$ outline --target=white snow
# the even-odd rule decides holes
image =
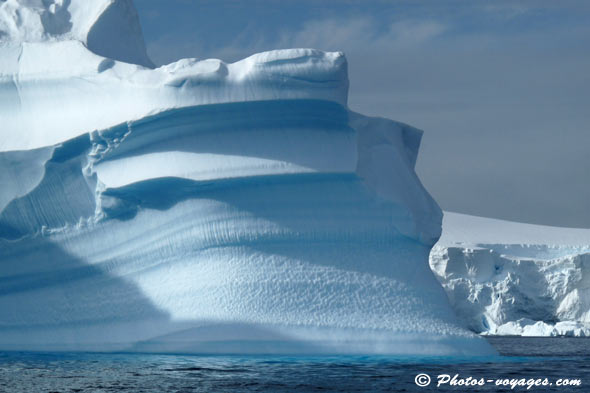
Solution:
[[[7,1],[0,3],[0,123],[0,349],[43,349],[261,353],[371,353],[449,355],[489,355],[495,352],[484,340],[461,327],[427,263],[429,251],[440,234],[441,212],[414,172],[422,132],[404,124],[355,114],[346,107],[348,81],[345,55],[308,49],[279,50],[261,53],[229,65],[219,60],[185,59],[157,69],[148,69],[135,11],[130,1]],[[112,34],[123,34],[130,40],[114,45]]]
[[[468,244],[528,245],[565,246],[588,246],[590,242],[590,229],[555,227],[507,221],[491,218],[474,216],[450,212],[445,212],[443,220],[444,229],[438,244],[442,245],[463,243]]]
[[[0,132],[0,151],[23,150],[49,146],[95,130],[105,129],[126,121],[135,120],[169,109],[211,104],[296,99],[322,99],[345,105],[348,85],[345,59],[341,53],[326,53],[308,49],[283,50],[259,54],[232,64],[226,64],[218,60],[184,61],[153,70],[104,58],[91,52],[79,41],[59,41],[46,43],[21,43],[20,50],[0,48],[0,56],[7,65],[7,70],[0,70],[0,102],[10,103],[0,108],[0,120],[3,126]]]
[[[147,55],[137,13],[131,0],[93,0],[89,1],[53,0],[1,0],[0,5],[0,46],[17,46],[27,42],[50,42],[72,40],[79,41],[91,51],[99,55],[117,60],[149,67],[153,66]]]
[[[542,321],[534,321],[527,318],[522,318],[516,321],[511,321],[497,327],[493,333],[484,332],[484,334],[504,335],[509,336],[514,335],[518,336],[543,337],[567,336],[580,337],[590,337],[590,328],[589,324],[581,322],[573,321],[558,322],[554,324],[549,324]]]
[[[525,224],[445,212],[443,222],[443,234],[439,242],[430,253],[430,266],[445,289],[455,311],[466,326],[478,333],[502,335],[545,336],[565,335],[590,336],[590,229],[562,228]]]

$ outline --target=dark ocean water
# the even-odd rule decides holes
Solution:
[[[229,356],[201,356],[134,354],[47,353],[24,353],[18,352],[0,353],[0,392],[265,392],[421,392],[444,391],[483,392],[590,392],[590,339],[578,338],[493,338],[489,340],[503,356],[477,360],[449,358],[421,359],[349,356],[327,357]],[[437,388],[438,375],[448,374],[450,379],[458,373],[457,381],[471,377],[486,384],[473,387],[443,385]],[[496,386],[497,379],[510,383],[542,383],[546,377],[546,386],[534,386],[528,390],[526,386]],[[432,382],[427,387],[418,387],[415,381],[417,374],[428,374]],[[558,380],[566,378],[581,386],[557,386]],[[423,376],[419,381],[428,380]]]

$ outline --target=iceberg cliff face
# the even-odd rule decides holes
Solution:
[[[282,50],[258,54],[230,65],[217,60],[186,59],[154,70],[145,67],[143,44],[127,57],[114,52],[107,54],[108,34],[93,44],[87,31],[106,21],[129,20],[130,40],[142,41],[131,33],[140,31],[130,1],[96,1],[96,9],[79,0],[40,4],[10,0],[1,4],[0,89],[0,184],[0,349],[53,349],[199,352],[461,354],[493,354],[487,343],[460,327],[427,262],[429,251],[440,235],[441,211],[422,186],[414,171],[421,131],[389,120],[363,117],[346,109],[347,75],[344,55],[305,49]],[[70,13],[71,31],[53,34],[42,21],[46,14]],[[12,14],[18,11],[35,22],[9,29]]]
[[[548,227],[536,225],[523,224],[446,212],[443,224],[443,236],[431,252],[430,264],[437,277],[443,285],[457,314],[467,327],[478,333],[498,335],[547,336],[590,336],[590,230]]]

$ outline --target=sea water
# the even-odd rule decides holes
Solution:
[[[0,392],[256,392],[422,392],[435,391],[494,392],[590,392],[590,338],[539,338],[497,337],[488,339],[503,356],[477,359],[443,358],[426,358],[422,359],[379,356],[292,357],[286,356],[221,356],[158,354],[39,353],[7,352],[0,354]]]

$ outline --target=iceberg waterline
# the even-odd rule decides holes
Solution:
[[[429,251],[440,235],[441,211],[423,187],[414,171],[422,131],[390,120],[367,117],[348,111],[346,61],[343,54],[299,49],[266,52],[229,65],[217,60],[184,60],[157,69],[121,62],[125,56],[104,57],[77,31],[29,36],[18,33],[40,26],[33,23],[0,36],[8,38],[0,46],[0,184],[0,349],[46,349],[261,353],[360,353],[485,355],[495,353],[485,341],[461,327],[427,263]],[[118,16],[81,17],[82,1],[70,1],[73,30],[82,20],[135,22],[129,1],[111,1],[105,10]],[[10,0],[0,7],[16,6],[38,17],[59,10],[47,2],[32,5]],[[104,33],[102,47],[108,47],[109,34]]]

